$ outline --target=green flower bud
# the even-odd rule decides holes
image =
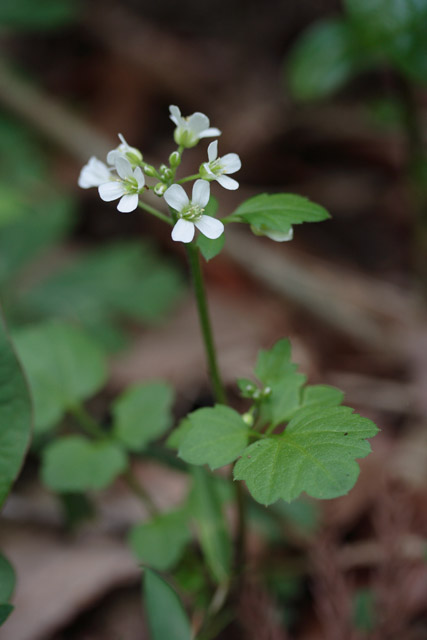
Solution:
[[[174,139],[177,145],[186,148],[191,148],[197,145],[199,139],[192,131],[179,127],[177,127],[174,132]]]
[[[252,427],[254,423],[254,419],[252,414],[249,412],[246,413],[242,415],[242,417],[243,420],[247,426]]]
[[[133,168],[140,165],[143,159],[143,156],[141,152],[135,148],[132,148],[132,150],[128,150],[125,155],[131,164]]]
[[[157,176],[157,172],[155,168],[151,165],[147,164],[144,164],[142,168],[146,176],[153,177]]]
[[[167,188],[167,187],[164,183],[160,182],[155,185],[153,190],[156,195],[160,197],[162,197],[165,192]]]
[[[181,163],[181,154],[177,151],[175,151],[170,154],[169,158],[169,162],[170,166],[174,168],[178,167]]]

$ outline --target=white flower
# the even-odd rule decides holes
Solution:
[[[289,231],[285,232],[280,231],[271,229],[267,229],[261,226],[251,225],[251,229],[254,234],[258,236],[265,236],[277,242],[289,241],[293,239],[293,228],[291,227]]]
[[[142,160],[142,155],[140,151],[136,148],[130,146],[125,139],[123,135],[119,132],[118,136],[121,142],[121,144],[115,149],[110,151],[107,156],[107,161],[109,165],[115,165],[117,158],[124,157],[128,159],[132,166],[137,166]]]
[[[195,146],[201,138],[213,137],[221,135],[221,131],[216,128],[210,128],[210,122],[208,117],[204,113],[196,112],[188,117],[182,117],[180,109],[172,104],[169,108],[170,112],[170,118],[176,126],[174,134],[174,139],[177,144],[187,148]]]
[[[224,231],[224,226],[222,222],[210,216],[204,214],[204,208],[208,203],[210,195],[210,186],[207,181],[199,179],[194,183],[191,202],[181,185],[175,184],[169,187],[165,193],[164,197],[168,205],[177,211],[179,218],[172,230],[172,240],[188,243],[192,241],[195,233],[195,227],[208,238],[215,239],[219,237]]]
[[[111,171],[103,162],[92,156],[86,165],[81,170],[78,180],[78,185],[82,188],[87,189],[93,187],[97,187],[104,183],[108,182],[112,177]]]
[[[98,189],[101,199],[108,202],[120,198],[117,208],[120,212],[128,213],[136,209],[138,205],[139,196],[137,195],[143,190],[145,183],[145,179],[141,168],[137,167],[133,170],[131,164],[128,159],[123,156],[118,156],[115,161],[115,168],[120,179],[113,179],[105,183],[100,185]]]
[[[241,167],[241,161],[239,157],[236,153],[229,153],[222,157],[218,158],[218,142],[217,140],[210,143],[208,149],[208,158],[209,162],[203,164],[200,168],[200,173],[204,180],[215,180],[223,187],[230,190],[236,190],[239,186],[240,183],[224,174],[230,174],[238,171]]]

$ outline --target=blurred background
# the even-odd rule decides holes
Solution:
[[[168,105],[177,104],[185,116],[202,110],[221,131],[220,153],[237,152],[242,160],[239,191],[216,190],[221,215],[228,215],[244,199],[261,192],[290,192],[306,196],[329,209],[331,221],[295,228],[293,243],[276,243],[230,227],[223,254],[205,267],[223,375],[238,407],[235,378],[250,374],[257,351],[284,336],[291,337],[294,357],[311,382],[333,384],[345,390],[347,403],[377,422],[382,432],[373,440],[373,454],[361,463],[360,481],[347,497],[325,502],[299,501],[283,508],[288,525],[282,530],[265,530],[259,521],[250,540],[251,576],[238,604],[239,625],[224,631],[220,638],[328,640],[425,640],[427,636],[427,342],[425,297],[427,264],[427,3],[423,0],[267,0],[219,0],[215,3],[130,0],[2,0],[0,7],[0,287],[3,311],[11,328],[58,316],[80,323],[110,351],[112,373],[107,393],[94,399],[93,409],[102,415],[109,398],[133,381],[164,377],[178,387],[177,418],[211,399],[182,246],[172,243],[169,228],[140,211],[126,216],[98,198],[97,190],[78,190],[77,179],[82,165],[94,154],[103,160],[121,132],[153,164],[165,162],[174,147]],[[37,479],[37,454],[33,451],[2,517],[0,545],[17,569],[16,611],[0,632],[2,640],[135,640],[146,637],[139,593],[139,570],[123,542],[125,532],[139,510],[120,485],[94,498],[98,519],[88,518],[79,529],[67,525],[71,507],[42,488]],[[166,508],[185,490],[180,475],[142,460],[140,473],[156,501]],[[181,175],[193,173],[206,158],[206,144],[185,153]]]

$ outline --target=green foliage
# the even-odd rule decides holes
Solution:
[[[210,239],[203,235],[204,234],[199,234],[196,241],[196,244],[206,261],[210,261],[210,260],[218,255],[222,250],[224,246],[225,242],[225,232],[220,237],[216,239]]]
[[[353,604],[353,615],[354,627],[359,631],[367,633],[374,631],[376,621],[375,608],[375,597],[373,591],[370,589],[364,588],[366,589],[358,589],[354,595]]]
[[[177,594],[168,583],[164,580],[156,573],[146,568],[144,574],[144,601],[150,635],[151,640],[190,640],[192,636],[190,623]]]
[[[222,508],[220,490],[215,478],[206,472],[203,468],[196,467],[192,470],[194,482],[190,498],[190,510],[195,521],[198,538],[207,564],[214,579],[219,583],[225,583],[230,576],[232,552],[230,537]]]
[[[292,96],[298,101],[308,101],[321,99],[327,97],[340,88],[357,72],[366,64],[362,48],[358,44],[350,25],[344,20],[323,20],[310,27],[297,42],[290,55],[286,65],[287,79]]]
[[[156,516],[151,520],[135,526],[131,529],[129,536],[129,542],[133,552],[139,561],[155,569],[163,571],[173,568],[179,560],[187,544],[191,539],[191,532],[188,526],[188,515],[186,510],[180,509]]]
[[[106,487],[121,473],[127,468],[127,458],[125,453],[114,443],[107,441],[101,441],[92,442],[81,436],[68,436],[54,441],[44,449],[42,459],[42,477],[45,484],[53,490],[61,492],[75,492],[93,489],[102,489]]]
[[[343,495],[351,489],[357,480],[359,469],[355,459],[365,457],[371,451],[366,439],[375,435],[377,429],[371,421],[356,414],[349,407],[327,407],[320,404],[304,407],[296,412],[284,431],[279,435],[274,435],[261,439],[249,446],[235,466],[234,477],[239,480],[245,480],[251,493],[256,500],[266,505],[270,504],[281,498],[289,502],[295,499],[304,491],[313,497],[327,499]]]
[[[258,354],[257,360],[254,371],[258,379],[266,386],[277,383],[289,374],[294,374],[298,366],[291,362],[291,345],[289,339],[281,339],[269,350],[260,350]]]
[[[59,321],[53,321],[17,331],[15,335],[15,342],[18,353],[27,375],[34,404],[35,422],[35,431],[42,432],[55,426],[67,410],[72,409],[82,401],[96,393],[104,384],[107,374],[106,360],[103,352],[97,344],[78,328]]]
[[[31,412],[31,405],[29,392],[24,375],[8,338],[3,320],[0,313],[0,506],[2,505],[20,469],[29,443],[32,419]]]
[[[214,408],[202,408],[186,416],[192,427],[185,434],[179,446],[179,456],[187,462],[194,464],[209,464],[212,470],[234,461],[246,447],[248,439],[248,427],[238,413],[229,407],[217,404]]]
[[[13,610],[13,606],[8,603],[15,587],[15,581],[16,581],[14,569],[4,555],[0,553],[0,627],[5,621]]]
[[[75,18],[78,4],[72,0],[2,0],[0,7],[0,26],[26,30],[35,30],[52,29],[57,28],[68,23]]]
[[[316,222],[324,220],[330,217],[328,213],[324,208],[302,196],[291,194],[260,194],[245,201],[228,217],[228,221],[239,222],[245,222],[251,225],[252,230],[258,235],[265,235],[278,232],[284,234],[289,233],[293,224],[300,224],[306,222]]]
[[[170,427],[172,423],[171,407],[174,399],[173,389],[166,382],[150,382],[136,385],[126,390],[120,397],[116,399],[112,407],[114,422],[114,434],[116,438],[132,451],[140,451],[150,442],[164,434]]]

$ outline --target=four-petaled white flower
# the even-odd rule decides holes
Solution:
[[[118,136],[121,142],[121,144],[115,149],[110,151],[107,156],[107,164],[114,166],[118,157],[124,157],[128,159],[131,164],[135,167],[142,161],[142,155],[140,151],[136,148],[130,146],[125,139],[123,135],[119,132]]]
[[[224,174],[229,174],[234,173],[241,168],[241,161],[239,157],[236,153],[229,153],[222,157],[218,157],[218,142],[217,140],[210,143],[208,149],[208,158],[209,162],[203,164],[200,168],[200,173],[203,179],[210,180],[215,180],[223,187],[230,190],[236,190],[239,186],[240,183]]]
[[[182,117],[180,109],[174,105],[169,106],[170,114],[170,118],[176,126],[174,133],[174,138],[176,143],[186,148],[190,148],[196,145],[200,139],[204,138],[213,137],[221,135],[221,131],[216,128],[211,128],[209,119],[204,113],[196,112],[188,117]]]
[[[209,182],[199,179],[194,182],[191,202],[182,186],[174,184],[168,188],[164,195],[167,204],[178,213],[179,218],[173,228],[172,233],[172,240],[188,243],[193,241],[196,226],[202,234],[211,239],[216,239],[224,232],[224,226],[222,222],[210,216],[204,214],[204,208],[208,203],[210,195],[210,187]]]
[[[86,165],[81,170],[78,180],[78,185],[82,188],[87,189],[93,187],[98,187],[102,184],[108,182],[112,177],[111,171],[103,162],[92,156]]]
[[[98,189],[101,199],[108,202],[120,198],[117,208],[120,212],[127,213],[136,209],[138,205],[139,193],[144,189],[145,179],[141,168],[137,167],[133,170],[131,164],[128,159],[120,155],[115,159],[115,168],[120,179],[114,179],[100,185]]]

